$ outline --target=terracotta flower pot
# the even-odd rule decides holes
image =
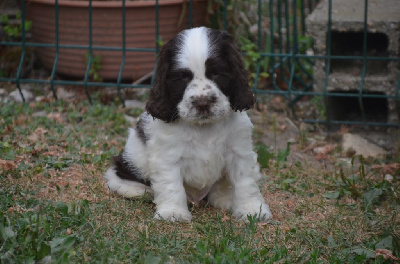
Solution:
[[[126,1],[126,48],[154,48],[156,44],[155,31],[156,26],[155,13],[155,1]],[[122,1],[92,1],[92,42],[94,46],[122,47]],[[78,45],[89,45],[89,1],[59,0],[59,44]],[[54,0],[26,0],[26,18],[32,21],[32,37],[34,42],[54,44],[56,39],[55,28],[55,13]],[[159,33],[161,40],[166,41],[170,39],[181,30],[188,27],[189,23],[188,12],[189,8],[187,0],[159,0]],[[57,69],[57,73],[74,78],[83,78],[86,70],[88,49],[60,48]],[[123,75],[123,80],[134,80],[152,71],[155,61],[154,52],[139,52],[127,51]],[[122,51],[100,50],[93,50],[93,56],[100,55],[100,63],[101,69],[97,73],[105,80],[114,80],[118,78],[122,57]],[[207,8],[207,0],[193,0],[193,26],[199,26],[206,24]],[[37,48],[37,54],[46,68],[52,69],[55,56],[55,48],[41,48]]]

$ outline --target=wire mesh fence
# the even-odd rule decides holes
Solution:
[[[64,85],[83,87],[87,97],[91,101],[88,87],[115,87],[123,102],[122,90],[130,88],[151,88],[155,59],[162,44],[182,29],[204,25],[228,30],[237,40],[243,51],[246,66],[251,74],[251,84],[261,100],[277,95],[285,97],[296,115],[298,104],[306,98],[314,103],[316,109],[311,116],[299,116],[304,122],[327,124],[348,124],[399,127],[400,51],[400,4],[393,0],[357,0],[353,1],[333,0],[195,0],[145,1],[145,8],[149,13],[138,11],[138,4],[143,1],[114,1],[20,0],[20,25],[13,33],[7,27],[7,21],[2,19],[3,34],[0,42],[2,70],[0,74],[0,82],[14,83],[21,92],[21,84],[28,83],[47,84],[57,99],[56,87]],[[34,78],[29,73],[29,64],[32,54],[36,54],[50,73],[48,78]],[[67,8],[73,11],[73,18],[65,21]],[[17,56],[12,64],[8,59],[11,49]],[[71,6],[77,2],[83,12]],[[50,39],[44,39],[44,32],[50,32]],[[109,42],[112,35],[117,37],[117,42]],[[84,20],[84,26],[77,26],[78,20]],[[177,9],[167,6],[166,2],[171,2]],[[77,57],[73,57],[73,51],[79,51]],[[110,70],[102,69],[110,65],[114,67]],[[78,32],[70,33],[75,28],[80,28]],[[166,17],[173,20],[166,23]],[[144,33],[144,29],[149,29],[149,33]],[[70,70],[79,74],[69,74]],[[112,13],[118,18],[111,18]]]
[[[267,61],[272,65],[267,69],[271,84],[262,86],[255,84],[255,91],[259,94],[280,94],[288,98],[292,106],[303,96],[313,96],[316,104],[322,106],[319,112],[312,118],[303,120],[307,122],[329,124],[345,124],[398,126],[399,112],[399,87],[400,83],[399,60],[399,17],[395,14],[400,11],[400,5],[394,1],[370,1],[366,0],[350,1],[339,1],[324,0],[319,2],[317,9],[307,8],[311,12],[308,16],[304,15],[304,1],[269,1],[270,9],[270,36],[275,35],[274,44],[269,45],[262,54],[262,58],[257,66],[257,76],[266,71],[261,62]],[[288,9],[287,5],[292,5],[292,14]],[[262,12],[260,12],[259,20],[262,20]],[[256,82],[261,78],[255,78]],[[312,2],[309,6],[314,7]]]

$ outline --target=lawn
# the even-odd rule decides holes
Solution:
[[[285,114],[250,111],[250,115],[255,122],[254,139],[262,171],[261,190],[274,215],[271,221],[263,223],[251,216],[247,222],[235,221],[227,211],[217,210],[206,204],[191,208],[194,220],[190,223],[171,223],[153,220],[155,205],[148,199],[131,200],[109,193],[102,176],[109,165],[111,157],[119,153],[125,142],[128,128],[132,125],[125,116],[137,117],[141,110],[124,108],[116,104],[104,105],[96,101],[92,106],[85,100],[77,102],[47,100],[28,104],[10,103],[0,105],[0,263],[235,263],[399,263],[400,252],[400,159],[398,154],[379,159],[369,159],[344,153],[334,138],[321,137],[319,129],[312,132],[301,132],[288,146],[277,143],[285,128]],[[334,146],[317,156],[310,153],[311,138],[318,138],[320,146]],[[277,142],[268,142],[265,138],[272,138]]]

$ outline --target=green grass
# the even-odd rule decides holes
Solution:
[[[193,221],[189,223],[171,223],[153,220],[155,205],[146,199],[130,200],[109,193],[104,184],[102,177],[112,155],[116,155],[123,147],[129,125],[122,116],[133,111],[116,106],[90,105],[85,101],[75,104],[60,101],[48,103],[0,105],[0,255],[1,263],[54,263],[291,263],[394,263],[376,255],[376,249],[383,248],[389,250],[395,257],[400,257],[400,225],[399,170],[395,172],[393,181],[387,181],[373,165],[386,163],[381,160],[365,160],[359,157],[354,158],[351,166],[343,167],[333,166],[326,168],[302,162],[287,162],[291,146],[274,152],[261,141],[262,136],[258,135],[256,147],[264,176],[260,183],[262,191],[274,215],[274,219],[267,223],[259,223],[256,218],[249,217],[248,222],[237,222],[227,211],[217,210],[207,205],[192,209]],[[38,112],[46,113],[37,116]]]

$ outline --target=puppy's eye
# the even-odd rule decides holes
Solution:
[[[192,74],[190,72],[184,71],[182,72],[181,72],[179,76],[181,80],[186,81],[184,82],[189,82],[192,78]]]
[[[211,74],[210,73],[212,79],[214,79],[220,76],[220,73],[217,71],[212,71]]]

